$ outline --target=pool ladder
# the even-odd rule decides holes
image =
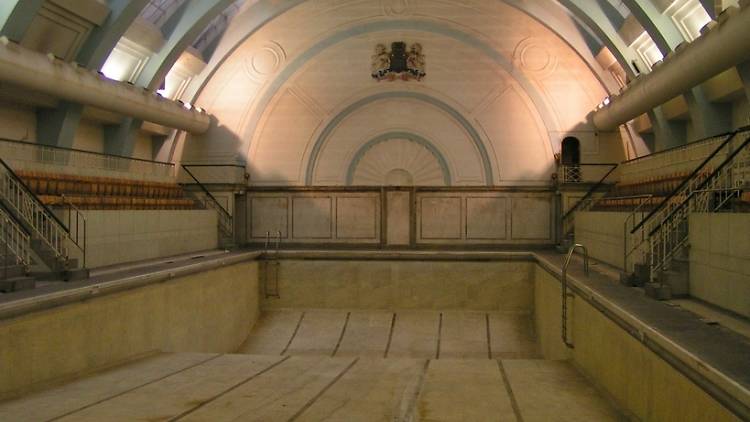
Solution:
[[[275,242],[275,247],[273,257],[271,260],[267,259],[264,261],[263,275],[264,273],[264,293],[266,298],[280,298],[278,279],[280,263],[278,257],[282,234],[279,229]],[[265,250],[267,257],[272,256],[269,254],[270,236],[270,232],[266,231]]]
[[[574,298],[574,293],[568,293],[567,280],[567,271],[573,254],[577,248],[582,249],[584,258],[584,273],[587,278],[589,275],[589,259],[586,247],[580,244],[575,244],[569,248],[562,270],[562,284],[561,288],[562,296],[561,332],[562,339],[567,348],[574,348],[574,345],[568,338],[567,322],[568,318],[567,314],[568,308],[568,298]]]

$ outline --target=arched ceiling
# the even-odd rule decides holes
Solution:
[[[100,30],[110,37],[99,37],[89,42],[91,49],[108,52],[115,48],[111,38],[120,38],[138,14],[161,29],[167,39],[165,47],[150,60],[149,69],[137,83],[147,86],[158,85],[179,56],[188,46],[197,45],[210,55],[210,63],[218,63],[244,39],[265,23],[305,0],[107,0],[112,13]],[[627,72],[631,72],[633,54],[617,33],[618,25],[632,13],[664,52],[684,41],[674,30],[674,26],[657,11],[664,9],[665,0],[500,0],[519,9],[546,25],[565,39],[571,39],[571,18],[587,44],[588,55],[599,53],[596,49],[606,45]],[[0,33],[12,39],[19,39],[42,5],[43,0],[5,0],[0,6]],[[239,9],[244,8],[243,25],[231,33],[223,33]],[[193,94],[199,90],[201,83],[197,82],[191,87]],[[574,45],[581,55],[585,55],[584,46]],[[568,22],[556,9],[561,9],[569,16]],[[716,15],[712,7],[706,7],[710,16]],[[101,59],[91,64],[93,68],[101,65]],[[215,40],[221,35],[227,38],[220,43]],[[408,3],[408,0],[401,0],[396,3]],[[707,6],[713,2],[703,0]],[[219,43],[219,50],[212,54]]]
[[[187,101],[195,100],[211,76],[241,43],[267,24],[306,0],[106,0],[110,12],[106,19],[92,31],[75,57],[76,61],[91,69],[99,69],[122,36],[139,16],[158,27],[165,39],[163,46],[150,57],[135,83],[148,89],[157,89],[186,48],[198,46],[208,64],[207,68],[191,82],[182,98]],[[670,2],[665,0],[491,0],[504,3],[526,14],[549,29],[571,46],[597,76],[610,93],[619,88],[595,60],[603,46],[608,49],[628,76],[632,77],[639,71],[632,66],[638,56],[628,40],[624,39],[618,29],[631,14],[664,55],[685,40],[669,17],[661,13]],[[0,34],[19,41],[46,0],[4,0],[0,6]],[[51,131],[61,137],[72,136],[80,115],[80,106],[64,104],[54,117]],[[126,139],[120,142],[127,144],[126,140],[141,123],[133,120],[122,123],[122,127],[112,133]],[[411,0],[382,0],[385,7],[399,8],[409,4]],[[709,15],[715,16],[712,1],[701,0]],[[691,107],[700,107],[700,102],[691,102]],[[127,149],[115,152],[127,153]]]

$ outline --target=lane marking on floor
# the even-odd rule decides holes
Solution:
[[[287,420],[290,422],[295,420],[314,404],[320,397],[338,381],[358,362],[360,358],[358,356],[320,391],[301,408],[290,418]]]
[[[284,355],[285,354],[292,343],[300,327],[306,312],[302,312],[295,328],[288,342],[284,348],[281,352],[280,355]]]
[[[384,354],[384,358],[387,358],[390,348],[396,321],[397,314],[394,312],[392,317],[389,334]]]
[[[509,396],[510,402],[518,422],[523,422],[523,417],[521,413],[510,383],[509,379],[506,372],[501,360],[496,360],[504,385]]]
[[[330,357],[334,357],[338,350],[339,350],[340,346],[345,334],[348,324],[350,318],[351,312],[347,312],[343,326],[339,337],[336,345]]]
[[[194,407],[180,414],[169,419],[168,422],[171,422],[179,420],[203,407],[208,404],[213,402],[221,397],[234,390],[251,381],[257,377],[264,374],[283,363],[291,358],[291,356],[286,356],[273,363],[269,366],[238,383],[224,390],[218,394]]]
[[[415,419],[415,413],[419,399],[422,394],[425,382],[426,376],[431,360],[427,359],[424,363],[414,385],[414,388],[409,397],[406,403],[408,405],[404,408],[404,402],[402,399],[399,414],[397,420],[401,422],[413,422]]]
[[[486,328],[486,335],[487,345],[488,359],[492,359],[491,340],[490,327],[489,314],[485,312]]]
[[[436,355],[435,359],[439,359],[440,357],[441,345],[441,341],[443,317],[443,312],[439,313],[438,329],[437,338]]]
[[[223,354],[217,354],[198,362],[176,371],[139,385],[105,398],[101,399],[97,401],[55,417],[48,420],[48,422],[55,421],[87,409],[102,403],[116,398],[141,388],[153,384],[196,367],[223,356]]]

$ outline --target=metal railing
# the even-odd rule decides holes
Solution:
[[[563,237],[567,236],[574,231],[574,216],[575,212],[585,211],[591,208],[598,198],[594,198],[595,192],[599,191],[606,181],[613,173],[618,166],[617,164],[608,164],[606,165],[612,167],[592,186],[588,190],[581,199],[580,199],[563,215],[561,220],[562,226],[562,233]]]
[[[275,248],[273,258],[272,260],[265,260],[263,271],[264,280],[263,287],[265,298],[280,298],[279,285],[279,270],[280,264],[278,260],[279,251],[282,237],[282,233],[278,229],[275,244]],[[267,255],[270,242],[270,233],[268,230],[266,233],[265,252]]]
[[[728,132],[659,151],[623,162],[621,166],[620,177],[621,182],[625,183],[636,182],[651,177],[681,173],[688,173],[703,161],[705,157],[717,149],[733,132]]]
[[[87,228],[87,221],[85,216],[78,207],[66,199],[65,195],[61,195],[62,206],[67,207],[67,226],[69,229],[69,236],[73,243],[79,246],[82,256],[82,268],[86,267]]]
[[[568,338],[567,320],[568,300],[569,297],[574,297],[573,293],[568,293],[567,280],[567,273],[573,253],[579,248],[582,249],[584,258],[584,273],[587,278],[589,275],[589,259],[586,247],[581,244],[575,244],[569,248],[562,270],[561,290],[562,294],[562,299],[561,308],[562,312],[561,319],[561,334],[562,340],[567,347],[573,349],[574,345]]]
[[[582,163],[573,165],[564,164],[558,165],[558,176],[560,183],[594,183],[598,181],[614,167],[618,165],[614,163]]]
[[[92,169],[116,172],[144,177],[171,178],[174,174],[174,163],[155,161],[89,151],[74,149],[0,138],[0,150],[5,160],[17,163],[30,163],[57,166],[68,166],[83,170]]]
[[[9,257],[12,257],[14,265],[21,265],[28,269],[31,264],[30,243],[30,237],[0,206],[0,238],[1,246],[3,251],[4,267],[7,267]]]
[[[182,164],[182,168],[189,168],[192,174],[195,178],[200,180],[203,185],[247,185],[247,178],[245,165],[235,164]],[[192,183],[192,178],[186,174],[179,174],[177,179],[179,183]]]
[[[736,131],[711,154],[703,162],[694,172],[653,211],[631,230],[630,234],[637,236],[639,230],[646,232],[639,235],[649,241],[649,263],[651,271],[651,281],[654,282],[658,272],[668,268],[673,257],[688,242],[688,218],[692,212],[714,212],[719,210],[742,190],[750,186],[750,126]]]
[[[66,240],[70,237],[67,227],[44,205],[37,198],[13,172],[1,158],[0,160],[0,197],[12,208],[16,215],[26,223],[42,242],[46,244],[57,257],[67,260],[69,256]]]
[[[632,238],[630,231],[646,217],[646,212],[643,208],[647,205],[651,204],[651,200],[654,196],[651,194],[636,196],[644,199],[631,212],[625,220],[623,226],[623,239],[624,243],[623,248],[623,268],[626,272],[629,271],[628,261],[631,255],[636,252],[645,241],[645,231],[636,232],[641,236],[639,237]],[[642,260],[645,260],[646,251],[642,249]],[[637,245],[635,247],[628,249],[629,244]]]
[[[203,193],[203,195],[198,195],[188,190],[185,191],[191,195],[193,199],[201,203],[207,209],[212,209],[217,212],[218,220],[219,233],[226,238],[234,240],[233,219],[231,215],[216,199],[210,192],[194,175],[187,167],[186,165],[181,165],[182,168],[190,177]]]

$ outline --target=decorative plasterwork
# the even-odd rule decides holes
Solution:
[[[249,77],[254,80],[260,82],[275,74],[283,65],[286,60],[286,53],[284,49],[280,44],[273,41],[269,41],[264,45],[251,53],[245,60],[245,68]]]
[[[513,61],[514,67],[532,75],[540,80],[553,74],[557,68],[558,62],[557,57],[548,50],[540,41],[530,37],[526,38],[519,42],[514,50],[513,57]]]
[[[397,172],[407,177],[410,182],[397,184],[424,186],[451,186],[451,177],[449,167],[443,155],[430,141],[416,134],[404,132],[389,132],[381,135],[365,143],[355,154],[348,168],[346,180],[347,185],[378,185],[393,184],[391,177]]]

